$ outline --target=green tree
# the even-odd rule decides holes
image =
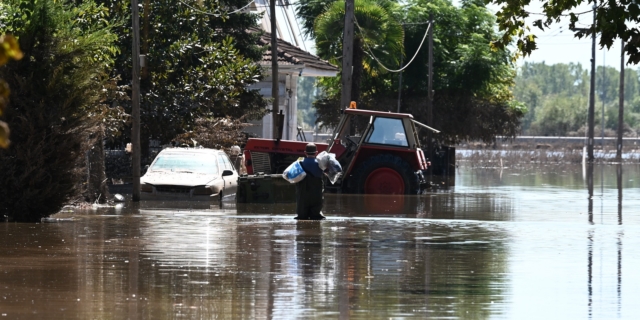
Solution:
[[[543,63],[526,63],[519,69],[514,90],[516,98],[524,103],[529,108],[530,112],[524,119],[522,129],[524,134],[547,135],[584,135],[586,119],[585,109],[588,104],[589,82],[589,73],[579,64],[561,64],[547,65]],[[600,108],[605,107],[605,130],[612,132],[618,125],[619,89],[619,71],[611,67],[598,67],[596,82],[596,126],[601,124]],[[626,68],[625,73],[625,133],[633,135],[638,126],[639,110],[636,106],[640,95],[640,81],[637,70]]]
[[[106,10],[91,1],[84,1],[78,4],[70,1],[47,1],[7,0],[0,3],[0,12],[4,13],[0,33],[11,32],[18,40],[25,57],[19,61],[0,68],[0,74],[12,88],[12,106],[6,114],[12,130],[13,145],[0,153],[0,215],[10,220],[37,222],[42,218],[59,211],[63,205],[76,197],[85,175],[83,171],[85,154],[91,142],[89,138],[103,119],[95,110],[103,96],[102,91],[108,79],[107,73],[113,64],[112,56],[118,52],[113,45],[116,39],[106,19]]]
[[[572,131],[576,131],[586,123],[587,115],[588,96],[573,96],[569,97],[556,95],[547,98],[536,114],[535,120],[531,125],[531,133],[534,135],[565,136]]]
[[[575,1],[548,1],[543,3],[542,18],[534,21],[532,25],[542,30],[549,28],[552,24],[560,22],[561,16],[570,16],[569,29],[574,30],[578,21],[578,16],[584,14],[592,15],[595,10],[597,23],[586,30],[580,28],[573,31],[577,38],[588,37],[595,33],[598,35],[600,47],[610,48],[614,41],[619,38],[626,42],[625,51],[628,56],[628,63],[637,64],[640,60],[640,30],[638,26],[640,22],[640,4],[635,0],[626,0],[602,2],[595,0],[577,0]],[[509,45],[515,40],[519,52],[527,55],[537,48],[536,37],[530,32],[530,28],[524,20],[534,14],[526,8],[532,0],[484,0],[487,4],[492,3],[500,7],[496,15],[499,28],[502,34],[493,44],[498,48],[504,48]],[[577,8],[584,4],[592,4],[595,9],[585,12],[578,12]]]
[[[372,76],[376,76],[381,69],[379,64],[374,61],[374,56],[387,64],[397,66],[403,53],[403,30],[401,26],[389,10],[391,6],[384,7],[372,0],[355,0],[354,15],[356,23],[356,29],[354,33],[353,54],[353,65],[351,99],[355,101],[360,101],[362,76],[365,72]],[[340,64],[342,57],[342,31],[344,26],[345,6],[344,1],[335,1],[326,11],[316,18],[314,27],[316,38],[317,54],[335,64]]]
[[[262,71],[256,62],[262,58],[263,49],[258,46],[259,32],[257,28],[257,15],[242,12],[230,13],[248,4],[242,0],[188,0],[177,2],[169,0],[141,0],[140,22],[141,54],[146,54],[147,67],[143,68],[141,74],[141,107],[142,143],[144,148],[149,138],[159,139],[165,144],[180,134],[193,130],[197,118],[219,116],[261,118],[265,111],[266,102],[256,90],[248,90],[247,86],[260,80]],[[128,23],[117,30],[122,54],[117,57],[113,75],[121,75],[120,85],[128,84],[131,78],[131,59],[130,2],[123,0],[99,0],[109,8],[111,17],[122,19]],[[124,142],[128,141],[129,131],[123,135]],[[126,104],[126,110],[130,110],[130,106]]]
[[[526,62],[519,68],[514,87],[514,94],[517,100],[523,102],[527,107],[529,112],[525,115],[522,125],[522,134],[533,134],[550,135],[550,133],[541,130],[539,125],[533,132],[529,130],[534,120],[540,123],[540,119],[536,120],[540,108],[549,99],[553,97],[555,100],[564,99],[575,96],[580,97],[584,97],[588,96],[589,82],[588,72],[579,64],[564,64],[546,65],[544,62],[540,63],[530,63]],[[562,123],[577,123],[575,119],[557,119]],[[559,127],[551,124],[542,127]],[[563,102],[564,105],[573,105],[569,102]],[[569,131],[573,131],[578,129],[572,127]],[[552,119],[546,118],[547,121]]]
[[[430,13],[434,16],[434,126],[443,132],[436,137],[440,142],[454,144],[465,139],[481,139],[485,141],[493,141],[497,135],[514,136],[518,131],[520,121],[526,110],[523,105],[514,100],[511,90],[515,75],[514,67],[511,63],[512,56],[508,51],[491,49],[489,42],[495,35],[495,19],[481,1],[463,1],[461,7],[456,7],[446,0],[412,0],[389,15],[400,21],[404,21],[405,38],[404,45],[408,60],[418,51],[416,58],[403,73],[402,101],[401,112],[411,112],[418,121],[426,121],[427,78],[428,70],[427,49],[424,45],[418,50],[426,31]],[[358,104],[361,108],[386,111],[396,111],[398,92],[398,74],[389,72],[364,72],[361,87],[363,91]],[[324,97],[316,103],[320,121],[325,125],[336,125],[340,83],[338,78],[321,80]],[[371,69],[379,70],[384,69],[374,60]],[[383,63],[388,67],[398,69],[398,64]],[[376,53],[376,57],[381,58],[386,56]],[[399,58],[400,54],[396,53],[394,57]]]

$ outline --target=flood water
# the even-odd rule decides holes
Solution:
[[[237,205],[230,201],[213,207],[184,203],[129,203],[116,207],[63,211],[41,224],[0,223],[0,319],[410,319],[637,319],[640,311],[640,201],[640,165],[610,165],[584,169],[580,166],[551,166],[525,170],[495,169],[458,169],[454,188],[417,196],[363,196],[327,194],[324,211],[327,221],[295,221],[293,204],[263,205]]]

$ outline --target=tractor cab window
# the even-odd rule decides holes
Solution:
[[[337,137],[340,141],[343,146],[348,149],[352,147],[355,151],[355,148],[359,143],[364,133],[368,126],[371,116],[349,116],[346,123],[341,129]]]
[[[377,117],[374,121],[370,131],[365,142],[375,144],[398,146],[408,147],[408,143],[402,119],[388,118]]]

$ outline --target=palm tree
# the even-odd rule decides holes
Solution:
[[[375,62],[376,58],[387,67],[397,67],[404,50],[403,44],[404,32],[402,27],[391,13],[391,6],[396,5],[389,2],[378,2],[374,0],[355,0],[354,13],[356,23],[354,37],[353,51],[352,100],[360,101],[360,88],[363,72],[367,72],[369,76],[375,77],[383,69],[379,62]],[[341,66],[344,21],[345,13],[345,1],[336,1],[329,6],[326,11],[316,18],[314,25],[317,53],[320,57]]]

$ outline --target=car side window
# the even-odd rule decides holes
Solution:
[[[232,170],[233,172],[233,168],[227,156],[223,154],[219,154],[218,156],[221,168],[224,168],[224,170]]]
[[[222,155],[223,160],[225,163],[225,168],[229,170],[234,170],[233,166],[230,160],[227,155]]]
[[[387,118],[377,117],[373,124],[373,130],[368,136],[367,143],[408,147],[408,143],[402,120],[403,119]]]
[[[226,169],[223,158],[222,159],[222,155],[218,154],[217,158],[218,160],[219,167],[221,168],[220,172],[221,172]]]

